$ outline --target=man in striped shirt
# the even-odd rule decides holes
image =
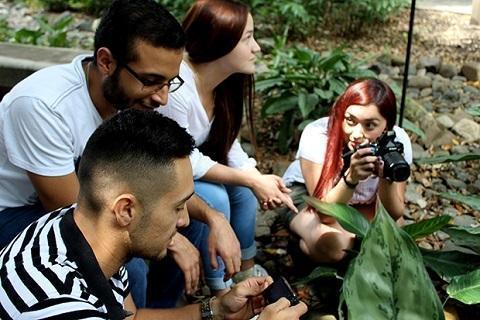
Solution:
[[[178,227],[185,227],[189,221],[185,203],[193,194],[192,168],[188,157],[194,146],[192,138],[172,120],[152,111],[127,110],[120,113],[102,124],[93,134],[85,147],[78,174],[80,189],[77,205],[58,210],[44,216],[29,226],[0,252],[0,319],[215,319],[248,319],[262,308],[257,296],[272,282],[271,278],[252,278],[236,286],[223,297],[175,309],[154,310],[142,309],[137,310],[129,293],[128,274],[123,265],[132,255],[157,260],[163,258],[176,233]],[[303,303],[291,308],[285,298],[265,309],[258,319],[296,319],[307,310]]]

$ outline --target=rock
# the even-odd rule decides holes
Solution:
[[[454,122],[458,122],[463,119],[468,119],[472,120],[474,118],[469,114],[465,112],[466,111],[460,109],[456,109],[454,113],[451,116],[451,117]]]
[[[452,147],[452,154],[465,154],[470,152],[469,148],[467,146],[463,145],[457,145]]]
[[[408,84],[409,87],[421,89],[431,87],[432,85],[432,80],[430,77],[426,76],[422,76],[416,75],[418,76],[413,76],[409,79]]]
[[[424,97],[431,96],[433,91],[432,90],[431,88],[425,88],[420,91],[420,97]]]
[[[241,144],[242,148],[248,156],[253,157],[255,157],[255,152],[254,148],[252,144],[247,142],[242,142]]]
[[[416,88],[408,88],[407,91],[407,97],[411,98],[412,99],[416,99],[420,97],[420,90]]]
[[[392,57],[388,54],[383,54],[377,58],[377,61],[387,66],[393,65],[392,64]]]
[[[480,125],[475,122],[475,121],[468,119],[461,119],[453,126],[452,130],[459,134],[461,136],[468,142],[472,142],[476,141],[480,139]]]
[[[418,246],[424,249],[431,250],[433,250],[433,248],[431,244],[426,241],[420,241],[418,244]]]
[[[416,75],[419,76],[425,76],[427,72],[425,68],[419,68],[418,70],[417,68],[417,72]]]
[[[443,64],[440,66],[439,73],[439,74],[446,78],[451,78],[457,75],[458,75],[459,69],[458,71],[458,67],[452,64]]]
[[[458,76],[454,76],[452,79],[452,81],[462,82],[462,83],[467,81],[467,78],[466,77],[457,75]]]
[[[428,152],[424,150],[424,148],[418,144],[416,143],[412,143],[413,160],[414,159],[419,159],[428,158],[429,156]]]
[[[441,61],[441,57],[431,56],[429,57],[422,57],[420,58],[418,63],[417,64],[417,68],[425,68],[428,72],[437,73],[440,69]]]
[[[469,87],[468,85],[463,88],[465,93],[471,95],[480,95],[480,90],[477,89],[477,88],[470,86]]]
[[[277,159],[279,160],[274,161],[272,168],[272,173],[281,177],[284,173],[290,164],[291,162],[287,160],[281,159]]]
[[[455,225],[464,226],[472,226],[477,225],[477,222],[475,218],[469,215],[465,215],[459,215],[454,218],[454,223]]]
[[[454,207],[448,206],[450,207],[446,207],[442,213],[444,215],[448,215],[452,217],[453,218],[457,217],[459,214],[459,213]]]
[[[446,179],[446,182],[447,184],[450,188],[462,190],[466,189],[466,183],[460,180],[456,179],[449,178],[451,179]]]
[[[391,58],[391,65],[394,66],[404,66],[405,64],[405,57],[403,56],[397,55],[393,55]]]
[[[458,91],[454,90],[448,90],[444,93],[443,98],[446,100],[455,101],[459,100],[460,96],[460,93]]]
[[[436,118],[437,123],[441,125],[443,128],[447,128],[448,129],[453,127],[455,123],[453,121],[448,115],[444,114],[442,114]]]
[[[478,62],[471,61],[467,61],[462,67],[461,71],[468,81],[476,81],[480,80],[480,63]]]

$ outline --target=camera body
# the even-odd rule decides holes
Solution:
[[[286,279],[282,275],[281,277],[276,278],[272,284],[268,287],[267,287],[263,293],[263,295],[268,305],[269,304],[273,303],[283,297],[287,298],[290,302],[291,306],[297,305],[300,301],[297,295],[293,291]]]
[[[403,151],[403,144],[395,140],[396,135],[394,131],[387,131],[377,140],[378,141],[366,146],[372,148],[373,155],[380,156],[384,162],[383,177],[390,180],[399,182],[406,181],[410,175],[410,167],[402,155]]]

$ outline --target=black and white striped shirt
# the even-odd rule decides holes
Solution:
[[[119,311],[123,312],[123,303],[129,292],[127,270],[122,266],[118,273],[108,280],[104,276],[90,247],[75,223],[73,217],[73,206],[50,213],[30,225],[12,242],[0,252],[0,319],[109,319],[116,318],[120,319],[124,317],[111,315]]]

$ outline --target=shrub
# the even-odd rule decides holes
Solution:
[[[277,136],[280,153],[286,153],[294,139],[296,129],[301,130],[312,121],[326,115],[335,99],[343,92],[347,84],[358,78],[374,76],[374,73],[362,67],[360,63],[353,62],[351,56],[340,47],[323,55],[310,49],[296,45],[286,46],[286,37],[277,37],[274,42],[273,49],[270,54],[263,57],[267,70],[259,73],[255,88],[260,94],[263,103],[262,110],[262,116],[264,117],[276,114],[282,114],[282,124]]]

